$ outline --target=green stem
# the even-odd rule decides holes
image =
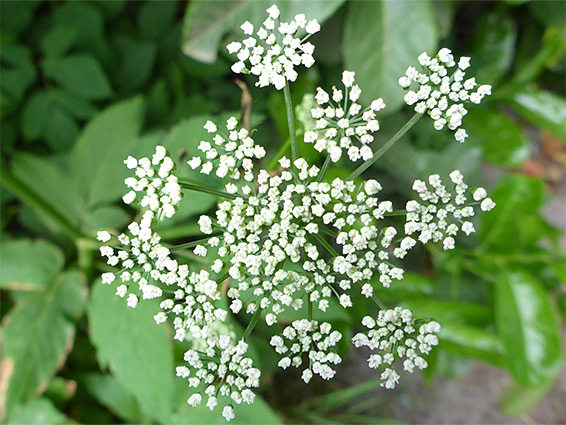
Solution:
[[[194,247],[207,241],[211,238],[219,235],[211,235],[211,236],[194,241],[189,242],[171,247],[171,251],[175,251]]]
[[[407,215],[407,211],[403,209],[404,210],[395,210],[391,212],[385,213],[384,216],[403,216]]]
[[[326,173],[330,165],[331,161],[330,156],[327,156],[324,163],[319,175],[318,180],[320,182],[323,180]]]
[[[16,195],[23,202],[39,213],[40,218],[47,217],[69,236],[73,239],[76,240],[86,237],[81,231],[77,229],[61,214],[37,194],[34,190],[18,179],[6,170],[3,164],[0,169],[1,184],[7,189]]]
[[[216,283],[220,284],[221,283],[225,281],[228,277],[230,277],[229,273],[225,273],[225,274],[221,276],[221,277],[216,280]]]
[[[340,255],[322,236],[318,234],[314,234],[313,236],[327,249],[329,253],[335,256],[340,256]]]
[[[256,311],[253,316],[246,329],[242,338],[244,340],[249,337],[249,336],[255,327],[261,315],[262,310],[261,308],[257,310]]]
[[[348,176],[346,180],[352,180],[356,178],[372,165],[392,147],[400,138],[406,134],[409,129],[413,127],[416,122],[422,117],[422,114],[416,113],[411,119],[374,154],[373,158],[365,162],[361,165]]]
[[[277,166],[278,162],[287,150],[288,149],[291,142],[290,139],[286,139],[288,140],[282,145],[280,149],[268,165],[267,170],[273,170]]]
[[[377,305],[381,310],[386,310],[386,309],[383,303],[374,295],[372,295],[372,299]]]
[[[235,199],[240,197],[243,198],[247,198],[243,195],[233,194],[226,193],[228,192],[219,191],[207,188],[194,184],[188,182],[180,181],[179,185],[184,189],[205,193],[224,198],[229,199]]]
[[[284,89],[284,94],[287,116],[287,117],[291,147],[291,158],[293,163],[298,157],[298,145],[296,137],[295,125],[294,118],[293,109],[289,87],[288,81],[286,83]]]

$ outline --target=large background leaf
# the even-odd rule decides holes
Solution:
[[[427,0],[410,1],[383,0],[385,1],[350,2],[344,29],[344,54],[345,68],[356,72],[356,81],[362,89],[362,101],[368,102],[379,97],[383,98],[387,106],[386,112],[391,113],[397,110],[403,102],[403,92],[397,82],[409,65],[414,65],[419,54],[425,52],[434,55],[437,42],[437,25],[431,5]]]

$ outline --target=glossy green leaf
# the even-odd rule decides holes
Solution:
[[[120,418],[126,421],[134,423],[140,422],[141,412],[139,405],[135,398],[130,394],[118,380],[111,375],[95,374],[90,374],[85,377],[85,383],[88,390],[101,404],[107,407]]]
[[[88,311],[92,341],[97,350],[97,358],[102,368],[110,368],[123,387],[136,397],[143,412],[160,421],[166,421],[172,410],[172,397],[174,390],[174,367],[170,333],[166,325],[156,325],[153,317],[159,310],[157,301],[142,301],[135,310],[126,306],[125,300],[115,295],[115,287],[104,285],[98,279],[94,285]]]
[[[317,19],[320,24],[333,14],[342,4],[345,0],[327,0],[323,2],[306,2],[298,0],[244,0],[228,1],[224,0],[211,2],[201,1],[193,1],[189,3],[184,20],[183,37],[183,52],[187,55],[202,62],[211,63],[216,60],[219,48],[225,48],[220,45],[223,36],[228,32],[238,30],[241,24],[247,20],[256,26],[260,25],[267,18],[266,9],[275,3],[281,10],[281,21],[292,19],[296,14],[304,13],[308,19]]]
[[[26,294],[9,314],[3,330],[3,348],[5,361],[13,362],[13,371],[9,378],[6,400],[8,412],[17,404],[27,401],[36,391],[44,389],[52,376],[63,364],[64,360],[72,345],[75,330],[73,322],[83,311],[86,297],[85,279],[79,271],[69,271],[55,278],[44,291]]]
[[[56,408],[50,400],[41,397],[39,398],[33,399],[24,405],[18,407],[15,411],[8,419],[7,425],[18,425],[22,424],[39,425],[68,424],[73,423],[72,421]]]
[[[466,116],[466,127],[469,133],[469,140],[481,144],[484,158],[488,161],[499,166],[516,167],[520,165],[529,157],[530,151],[529,147],[530,143],[519,127],[511,120],[506,116],[496,110],[488,109],[472,109]]]
[[[58,59],[46,59],[43,64],[43,69],[46,75],[57,83],[62,87],[77,95],[90,99],[105,99],[111,95],[112,90],[104,71],[98,62],[92,56],[81,54]]]
[[[94,206],[100,203],[108,203],[118,199],[124,194],[125,190],[122,183],[130,171],[124,166],[123,161],[131,154],[136,143],[142,126],[144,105],[140,96],[113,105],[101,112],[92,120],[88,124],[77,141],[70,155],[69,162],[69,167],[85,196],[89,206]]]
[[[396,111],[402,105],[404,92],[398,84],[398,80],[404,73],[408,66],[418,64],[417,58],[423,51],[434,55],[437,42],[437,26],[431,3],[425,0],[407,1],[384,0],[379,2],[352,2],[349,6],[344,29],[344,54],[345,68],[356,72],[356,81],[362,89],[361,101],[367,103],[374,99],[382,97],[387,105],[386,112],[390,113]]]
[[[439,347],[455,354],[479,359],[500,367],[505,364],[504,355],[504,347],[501,341],[497,336],[478,327],[449,323],[441,323],[442,328],[439,337],[440,340]]]
[[[508,175],[489,194],[496,203],[496,207],[492,211],[482,214],[482,223],[479,234],[479,251],[494,251],[501,252],[516,251],[528,247],[532,247],[542,235],[532,234],[529,227],[524,224],[527,219],[533,224],[529,217],[536,217],[540,208],[544,202],[545,195],[543,181],[519,175]]]
[[[15,240],[4,242],[0,248],[0,287],[4,289],[28,291],[46,291],[63,266],[64,262],[64,258],[62,253],[56,246],[44,241],[34,241],[27,239],[15,239]]]
[[[505,346],[507,363],[510,371],[515,379],[523,385],[538,386],[546,383],[553,378],[558,371],[562,362],[561,340],[560,333],[553,309],[544,290],[535,279],[523,272],[509,272],[500,276],[495,287],[495,309],[497,329]]]
[[[493,85],[498,83],[513,63],[517,30],[515,22],[511,16],[500,13],[491,13],[482,17],[478,25],[475,36],[474,51],[472,63],[473,68],[470,71],[470,75],[474,75],[479,82]]]
[[[566,141],[566,99],[550,92],[530,89],[526,89],[517,92],[510,96],[509,100],[519,114],[532,123],[552,133],[561,140]]]

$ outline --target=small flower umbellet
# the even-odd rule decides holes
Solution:
[[[361,92],[352,71],[342,72],[343,90],[333,87],[331,94],[318,87],[308,114],[315,124],[305,132],[303,149],[312,146],[326,157],[322,168],[299,156],[289,91],[284,89],[291,137],[291,157],[278,157],[277,170],[265,169],[262,162],[267,152],[233,116],[222,127],[210,120],[204,126],[209,135],[190,156],[188,166],[204,175],[215,175],[225,184],[222,191],[183,181],[175,175],[175,165],[164,147],[157,145],[154,156],[138,159],[129,156],[124,162],[134,175],[124,181],[129,190],[122,201],[140,208],[139,220],[129,224],[127,232],[115,236],[105,230],[98,233],[102,253],[110,267],[119,266],[120,271],[103,273],[102,284],[116,285],[116,294],[131,308],[148,299],[161,298],[160,309],[154,318],[157,324],[172,322],[175,339],[190,344],[176,373],[195,391],[186,402],[193,407],[204,403],[211,411],[218,407],[228,422],[235,417],[234,405],[253,403],[262,374],[249,356],[249,337],[260,319],[274,330],[269,343],[280,357],[278,366],[302,368],[302,380],[308,384],[315,376],[331,380],[342,360],[335,347],[345,337],[328,322],[313,319],[313,310],[324,316],[332,302],[346,309],[354,307],[353,295],[361,294],[376,303],[379,313],[361,320],[367,331],[354,335],[353,346],[374,349],[368,360],[370,368],[381,369],[382,387],[393,389],[401,378],[395,368],[395,360],[401,360],[405,372],[427,368],[426,356],[439,342],[440,325],[432,320],[415,319],[410,310],[397,307],[387,309],[374,293],[377,286],[403,285],[404,272],[401,261],[417,244],[439,243],[445,250],[454,249],[458,237],[475,232],[471,218],[479,211],[490,211],[495,205],[483,188],[470,189],[457,169],[448,176],[453,185],[449,190],[436,174],[412,184],[417,196],[400,210],[382,196],[382,185],[374,179],[353,181],[411,126],[407,125],[376,151],[371,148],[380,128],[376,114],[386,106],[380,97],[365,108],[358,103]],[[306,39],[320,29],[318,23],[299,14],[290,22],[279,22],[279,8],[271,6],[264,24],[256,31],[248,21],[241,26],[248,38],[228,45],[228,52],[238,56],[232,71],[258,76],[257,86],[282,89],[297,78],[296,66],[312,67],[314,47]],[[490,92],[489,86],[478,86],[473,78],[463,81],[469,58],[460,59],[457,70],[449,77],[447,69],[456,66],[450,51],[443,48],[434,59],[424,54],[418,57],[425,73],[410,68],[399,83],[406,89],[416,82],[420,89],[408,92],[404,100],[420,114],[428,112],[438,129],[446,126],[455,131],[466,112],[463,102],[477,103]],[[177,246],[164,243],[155,226],[161,220],[173,217],[185,190],[205,192],[221,198],[215,210],[196,219],[203,237]],[[326,171],[345,154],[353,162],[363,162],[348,178],[326,178]],[[209,260],[209,268],[196,271],[179,252],[186,249]],[[243,334],[237,333],[228,318],[245,312],[253,316]],[[281,315],[289,309],[305,313],[303,317],[284,324]],[[402,226],[394,226],[394,216],[406,216]],[[462,141],[466,132],[456,131],[456,139]]]
[[[491,85],[479,85],[474,78],[465,79],[465,71],[470,65],[470,57],[461,57],[457,64],[451,51],[446,48],[442,48],[435,57],[430,57],[424,52],[417,58],[422,68],[422,72],[411,66],[406,71],[405,75],[399,79],[399,85],[404,89],[408,90],[404,97],[405,102],[410,106],[415,105],[414,110],[421,114],[427,113],[433,119],[435,130],[441,130],[446,126],[451,130],[455,131],[455,139],[460,142],[464,142],[468,135],[464,129],[460,128],[463,118],[468,113],[463,104],[470,103],[479,104],[485,96],[491,95]],[[452,68],[456,68],[450,75],[448,71]],[[419,88],[415,90],[411,89],[415,84]]]

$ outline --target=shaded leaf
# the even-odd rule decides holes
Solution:
[[[552,380],[548,384],[536,387],[526,387],[513,383],[510,387],[506,388],[500,401],[500,409],[508,416],[513,417],[517,417],[530,411],[539,404],[548,393],[551,388]]]
[[[4,289],[31,291],[46,291],[64,265],[64,258],[62,253],[56,246],[44,241],[34,241],[27,239],[19,239],[5,242],[0,246],[0,287]]]
[[[352,2],[349,6],[344,31],[344,59],[346,69],[356,72],[356,81],[362,89],[361,101],[367,103],[381,96],[387,105],[387,112],[392,113],[402,105],[404,92],[398,84],[398,80],[404,73],[408,66],[417,64],[417,58],[423,51],[434,55],[437,42],[437,25],[433,10],[429,2],[424,0],[414,1],[405,1],[386,0],[379,2]]]
[[[8,420],[8,424],[18,425],[21,424],[46,425],[59,424],[65,424],[72,423],[72,421],[56,408],[50,400],[41,397],[32,400],[22,406],[19,406],[9,418]]]
[[[104,71],[97,61],[92,56],[81,54],[58,59],[46,59],[42,66],[45,74],[64,88],[77,95],[90,99],[103,99],[111,96],[112,90]]]
[[[501,341],[497,336],[478,327],[449,323],[441,323],[442,327],[439,337],[440,341],[439,347],[455,354],[479,359],[500,367],[505,365],[504,354],[504,347]]]
[[[139,422],[141,415],[140,407],[136,400],[124,387],[118,380],[111,375],[95,374],[90,374],[85,377],[86,387],[91,394],[103,405],[107,407],[114,413],[122,419],[134,423]]]
[[[495,310],[497,329],[505,346],[507,363],[510,371],[514,378],[523,385],[538,386],[549,382],[559,370],[561,363],[561,337],[553,309],[544,290],[531,276],[522,272],[509,272],[500,276],[495,287]]]

